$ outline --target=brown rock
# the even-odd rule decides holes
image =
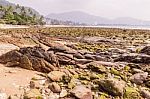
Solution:
[[[79,53],[75,53],[73,56],[78,59],[84,59],[85,57]]]
[[[60,93],[61,91],[61,87],[55,82],[51,83],[50,83],[48,87],[52,92],[56,93]]]
[[[49,73],[48,76],[52,81],[61,81],[63,76],[65,76],[65,73],[63,72],[57,71],[53,71]]]
[[[24,99],[34,99],[41,98],[42,99],[42,96],[39,90],[37,89],[32,89],[28,91],[24,94]]]
[[[140,92],[144,98],[149,99],[150,99],[150,92],[143,89],[140,91]]]
[[[76,86],[71,92],[74,96],[80,99],[93,99],[91,90],[85,87],[86,86],[79,85],[81,86]]]

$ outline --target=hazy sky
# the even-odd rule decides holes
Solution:
[[[57,13],[69,11],[82,11],[95,15],[109,18],[124,17],[131,17],[146,20],[150,20],[150,0],[7,0],[9,1],[20,4],[22,5],[31,7],[35,9],[41,13],[41,14],[46,15],[50,13]]]

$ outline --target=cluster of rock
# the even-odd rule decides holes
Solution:
[[[109,99],[113,98],[138,99],[145,98],[150,99],[150,74],[149,76],[150,70],[150,52],[150,47],[146,47],[142,49],[139,53],[128,53],[122,50],[118,49],[112,49],[105,52],[101,52],[97,53],[72,49],[68,47],[64,46],[51,46],[47,51],[41,47],[36,46],[32,47],[21,48],[18,50],[14,50],[7,53],[1,56],[0,57],[0,63],[6,64],[6,66],[13,67],[15,66],[27,69],[41,72],[46,73],[32,79],[29,86],[25,91],[24,96],[25,99],[37,98],[38,99],[77,99],[75,98],[82,99]]]

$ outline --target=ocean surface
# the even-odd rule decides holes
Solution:
[[[112,26],[114,25],[108,26],[105,25],[105,26],[100,25],[102,26],[74,26],[60,25],[45,25],[45,27],[87,27],[100,28],[115,28],[128,29],[139,29],[146,30],[150,30],[150,26],[126,26],[128,25],[124,26],[114,26],[116,25]]]
[[[107,25],[101,26],[103,25],[99,26],[77,26],[63,25],[44,25],[44,27],[88,27],[93,28],[91,27],[96,28],[115,28],[128,29],[139,29],[146,30],[150,30],[150,26],[126,26],[128,25],[124,26],[119,26],[111,25],[105,26]],[[29,28],[29,26],[17,25],[8,25],[0,24],[0,28],[5,28],[3,29],[12,28]]]

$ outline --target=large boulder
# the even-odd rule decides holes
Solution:
[[[5,64],[7,65],[5,66],[15,66],[30,70],[35,70],[40,72],[44,72],[47,73],[53,70],[56,70],[58,66],[59,68],[59,63],[57,57],[51,53],[49,53],[40,47],[34,46],[36,47],[28,47],[22,48],[19,50],[14,50],[0,56],[0,63]]]

